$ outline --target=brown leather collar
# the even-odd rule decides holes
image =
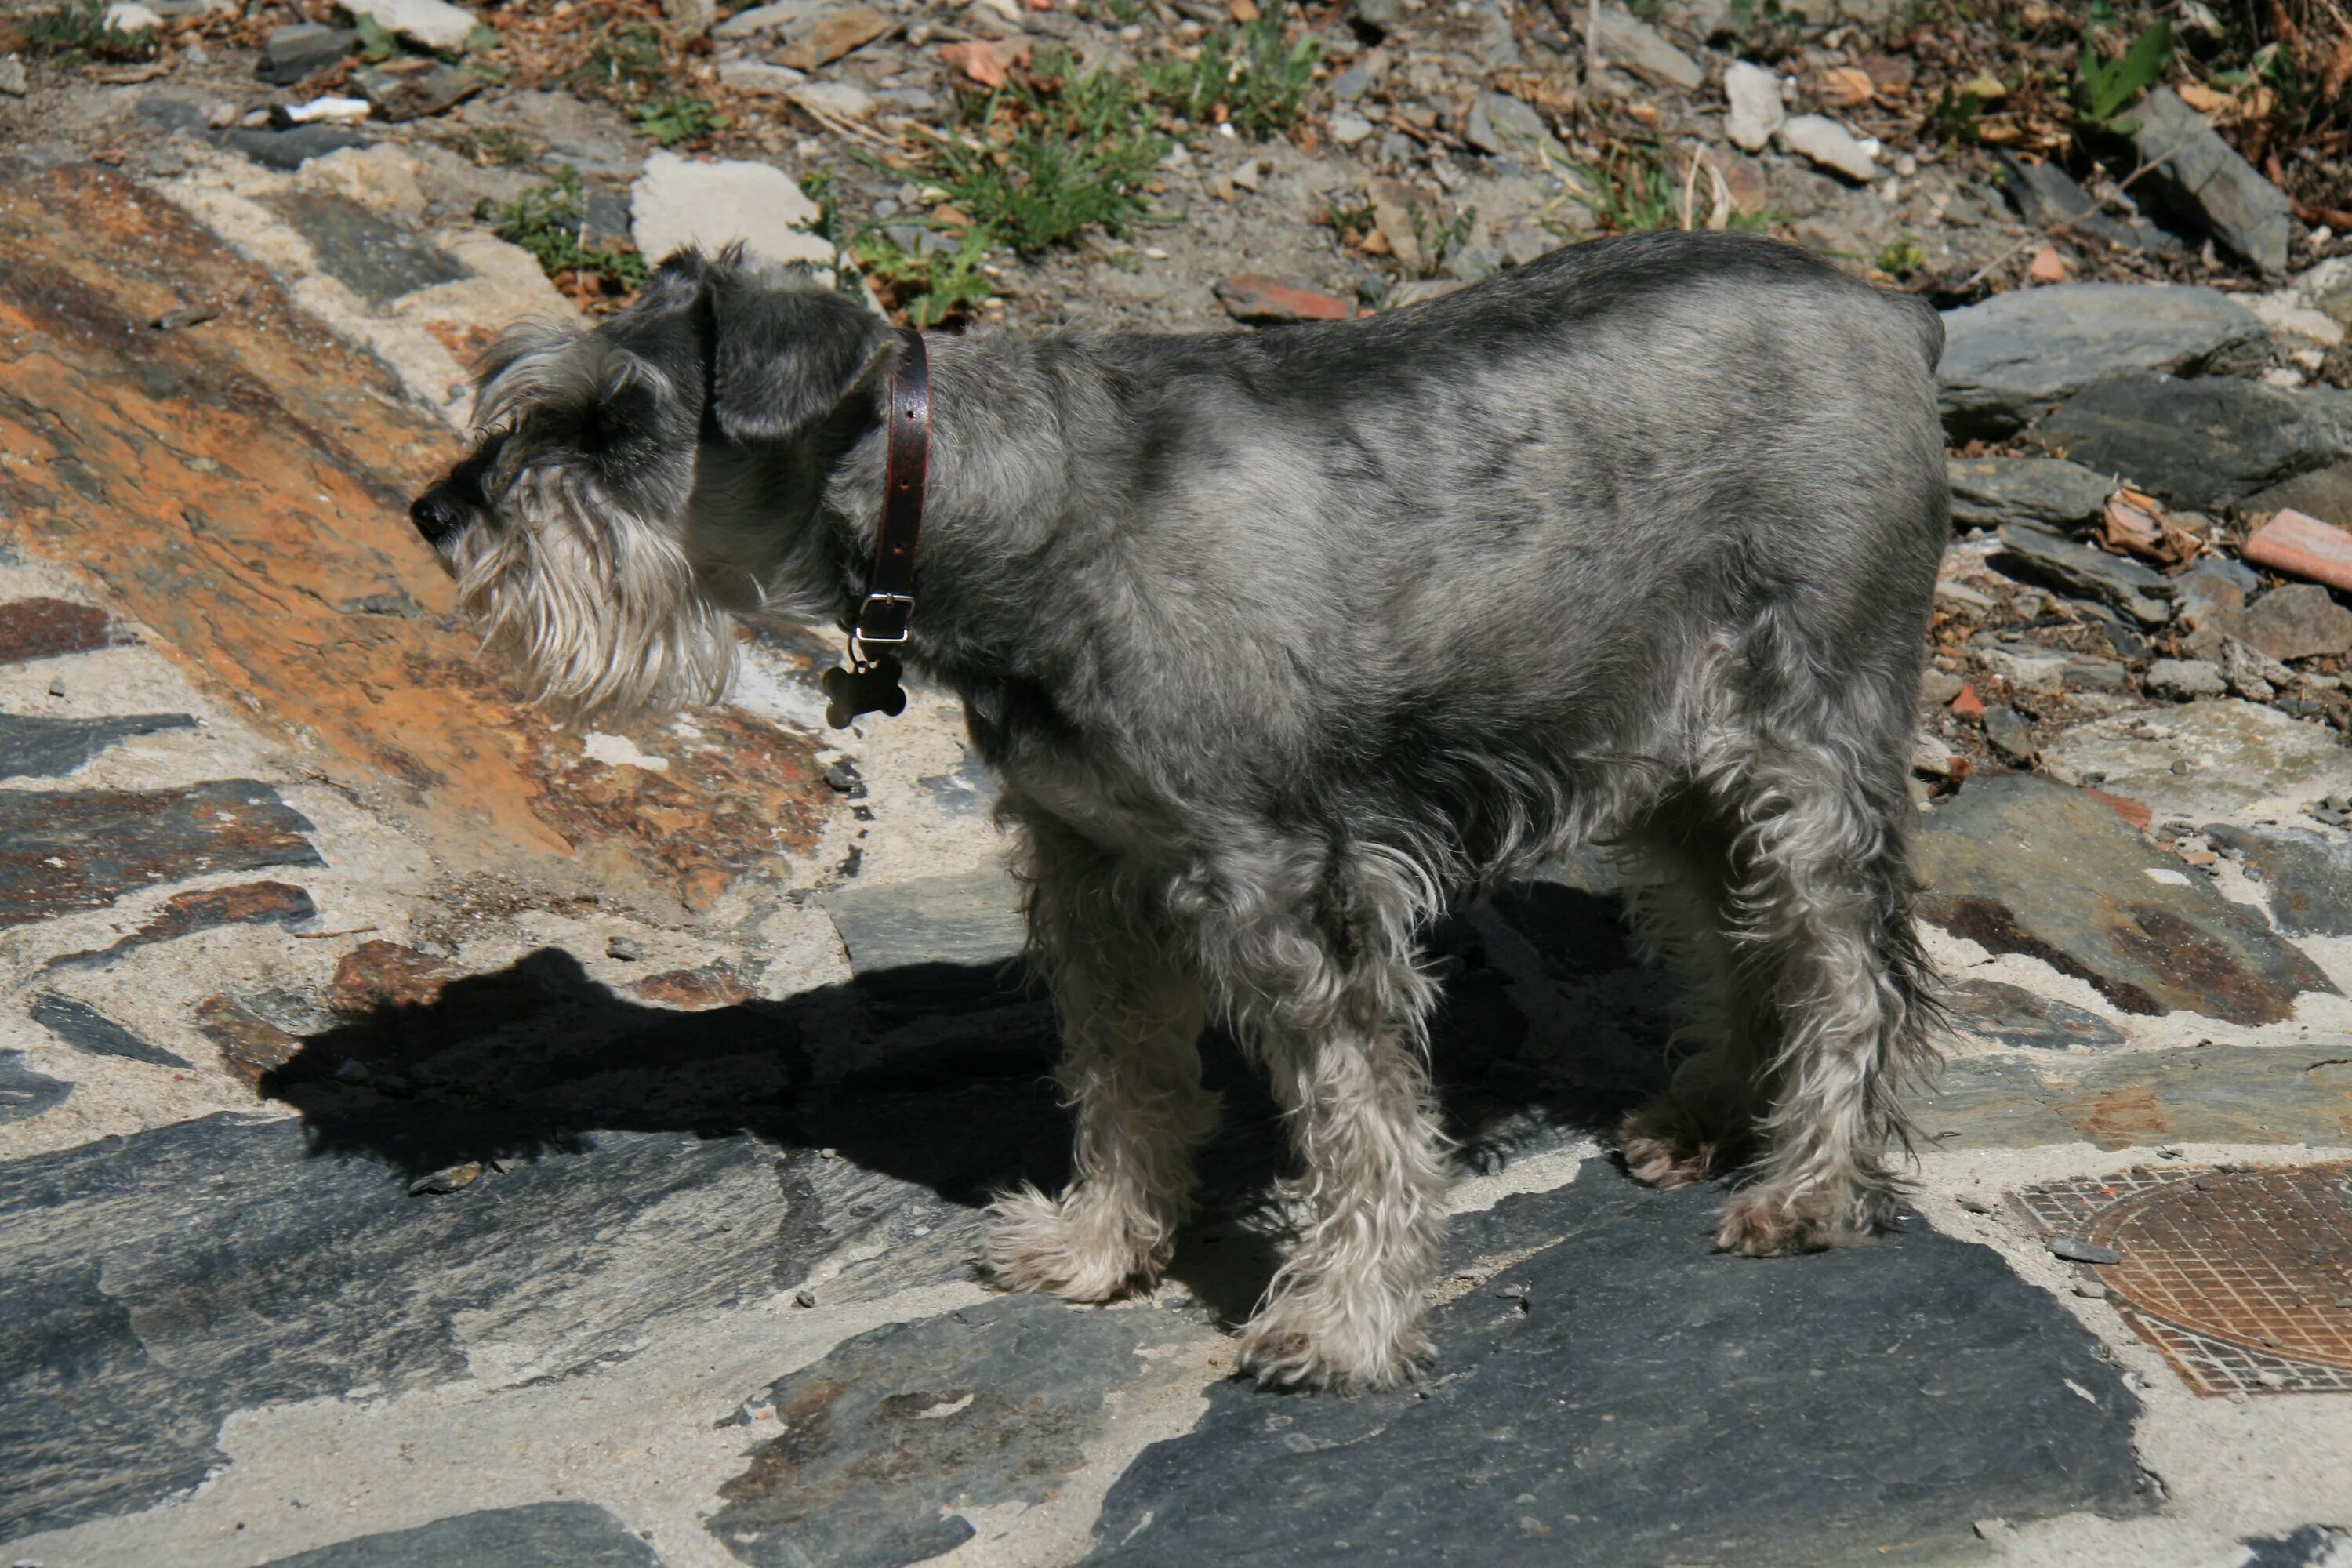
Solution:
[[[855,623],[853,658],[860,657],[861,650],[894,648],[907,643],[913,608],[919,535],[927,484],[930,418],[929,366],[924,339],[919,331],[908,335],[907,352],[890,377],[887,394],[887,433],[884,500],[866,594]]]
[[[890,378],[887,389],[884,500],[866,593],[856,616],[848,642],[849,668],[827,671],[821,681],[830,699],[827,720],[834,728],[845,728],[864,712],[879,711],[894,717],[906,707],[897,653],[908,640],[913,610],[919,535],[927,484],[930,420],[928,355],[920,331],[908,333],[905,353]]]

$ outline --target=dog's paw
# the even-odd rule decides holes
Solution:
[[[983,1266],[992,1282],[1009,1291],[1053,1293],[1078,1302],[1105,1302],[1151,1283],[1165,1260],[1165,1247],[1151,1244],[1103,1205],[1087,1202],[1083,1189],[1055,1200],[1028,1185],[999,1195],[988,1212]]]
[[[1694,1122],[1670,1097],[1662,1095],[1627,1115],[1620,1130],[1620,1148],[1628,1173],[1638,1181],[1662,1190],[1670,1190],[1708,1179],[1728,1166],[1722,1143],[1703,1137]]]
[[[1343,1394],[1399,1387],[1427,1368],[1433,1359],[1433,1348],[1417,1323],[1391,1331],[1318,1307],[1303,1292],[1278,1296],[1265,1306],[1242,1331],[1237,1365],[1262,1387],[1314,1389]]]
[[[1759,1185],[1737,1194],[1726,1206],[1716,1235],[1718,1249],[1759,1258],[1818,1251],[1864,1241],[1892,1216],[1893,1194],[1872,1192],[1855,1194],[1820,1189],[1792,1194]]]

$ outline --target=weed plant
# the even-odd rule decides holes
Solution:
[[[642,286],[647,272],[646,258],[631,247],[613,242],[586,246],[587,205],[579,173],[567,165],[553,183],[526,193],[514,203],[500,205],[485,202],[482,216],[495,221],[497,237],[531,254],[550,278],[565,271],[596,279],[601,285],[626,289]]]
[[[24,36],[30,48],[68,67],[89,61],[142,61],[154,57],[158,45],[151,34],[118,29],[106,23],[107,0],[79,0],[53,11],[35,16],[25,26]]]

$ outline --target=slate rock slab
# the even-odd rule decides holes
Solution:
[[[1942,1149],[2022,1148],[2086,1142],[2105,1150],[2189,1142],[2305,1143],[2337,1144],[2352,1140],[2352,1064],[2337,1047],[2211,1046],[2190,1049],[2055,1058],[1979,1058],[1952,1060],[1933,1088],[1908,1101],[1920,1128]]]
[[[2204,700],[2178,707],[2126,710],[2074,727],[2045,744],[2042,769],[2063,784],[2093,787],[2147,805],[2158,818],[2197,820],[2225,817],[2261,800],[2283,800],[2305,805],[2352,788],[2352,749],[2344,748],[2326,727],[2297,720],[2273,708],[2235,700]]]
[[[2160,625],[2171,616],[2173,586],[2165,577],[2142,563],[2024,523],[2002,526],[1999,536],[2008,556],[2000,564],[2074,595],[2091,597],[2108,605],[2144,626]]]
[[[1713,1253],[1706,1236],[1721,1194],[1712,1186],[1661,1194],[1592,1176],[1554,1193],[1507,1199],[1483,1221],[1551,1244],[1432,1314],[1440,1369],[1422,1390],[1341,1400],[1267,1395],[1243,1383],[1219,1384],[1194,1432],[1148,1448],[1108,1495],[1088,1564],[1414,1563],[1790,1565],[1907,1561],[1967,1546],[1973,1520],[2146,1512],[2152,1505],[2129,1443],[2137,1404],[2087,1331],[1988,1250],[1918,1228],[1867,1247],[1765,1265]]]
[[[0,928],[107,905],[125,892],[209,873],[324,863],[305,837],[313,825],[284,804],[272,787],[251,780],[229,780],[161,792],[0,790]]]
[[[36,998],[29,1010],[31,1018],[72,1048],[86,1055],[110,1057],[179,1069],[189,1069],[193,1065],[176,1054],[145,1041],[84,1002],[48,992]]]
[[[2023,1048],[2058,1050],[2097,1048],[2123,1043],[2126,1037],[2105,1019],[2087,1010],[2000,982],[1971,979],[1954,985],[1948,1001],[1956,1021],[1963,1030],[1993,1043]]]
[[[697,1139],[679,1133],[605,1133],[484,1177],[459,1194],[409,1198],[398,1171],[370,1160],[310,1159],[299,1124],[220,1115],[0,1164],[0,1540],[144,1508],[197,1482],[223,1458],[214,1445],[222,1418],[236,1410],[377,1384],[394,1393],[470,1376],[504,1385],[634,1353],[669,1313],[699,1311],[775,1289],[776,1274],[831,1249],[822,1214],[787,1205],[772,1151],[748,1137]]]
[[[195,726],[196,721],[187,714],[155,714],[100,718],[59,717],[0,713],[0,779],[22,777],[60,777],[76,772],[105,750],[129,737]]]
[[[306,22],[278,26],[265,40],[257,69],[261,79],[278,86],[292,86],[312,73],[341,63],[358,47],[357,31]]]
[[[384,306],[413,291],[471,277],[470,271],[460,260],[402,226],[331,191],[293,190],[273,199],[272,205],[310,246],[320,268],[376,307]]]
[[[2179,505],[2212,511],[2301,474],[2337,462],[2352,445],[2352,394],[2332,389],[2282,389],[2225,376],[2182,380],[2151,372],[2105,378],[2076,395],[2036,429],[2036,439],[2076,462],[2117,476]]]
[[[784,1434],[757,1447],[748,1471],[720,1487],[723,1504],[708,1527],[740,1560],[766,1568],[897,1568],[949,1552],[976,1532],[960,1510],[1013,1502],[1041,1503],[1087,1462],[1088,1443],[1108,1426],[1115,1406],[1194,1375],[1171,1352],[1212,1342],[1216,1331],[1192,1317],[1158,1310],[1076,1310],[1053,1297],[1022,1296],[860,1335],[766,1391]]]
[[[1952,492],[1952,520],[1958,525],[1990,527],[2022,522],[2062,531],[2075,531],[2100,516],[2116,484],[2108,477],[2063,459],[2025,458],[1948,458],[1948,474]]]
[[[844,940],[854,971],[862,976],[929,964],[1000,965],[1020,955],[1026,940],[1019,887],[1002,868],[992,867],[981,871],[877,884],[854,882],[819,898]]]
[[[1955,441],[2011,434],[2095,381],[2125,372],[2158,370],[2190,375],[2258,369],[2267,357],[2268,330],[2252,312],[2218,290],[2197,287],[2084,283],[2017,290],[1944,314],[1948,345],[1937,367],[1946,428]]]
[[[2269,907],[2282,928],[2294,934],[2352,935],[2352,841],[2307,829],[2263,825],[2210,824],[2202,830],[2210,842],[2240,857],[2250,869],[2260,873]]]
[[[375,1533],[272,1561],[263,1568],[662,1568],[657,1553],[605,1509],[580,1501],[554,1501],[463,1514],[404,1531]]]
[[[2182,247],[2179,238],[2141,217],[2117,218],[2101,210],[2100,205],[2054,161],[2028,162],[2005,152],[1999,153],[1999,185],[2029,226],[2040,230],[2063,225],[2081,236],[2125,248],[2176,255]]]
[[[2293,228],[2290,199],[2224,141],[2201,116],[2169,88],[2159,86],[2151,90],[2136,115],[2135,147],[2140,163],[2153,166],[2141,183],[2148,199],[2191,220],[2244,259],[2273,277],[2285,273]]]
[[[2336,601],[2327,588],[2316,584],[2290,584],[2264,593],[2249,606],[2244,616],[2242,639],[2273,659],[2284,661],[2352,650],[2352,613]]]
[[[2088,795],[2029,774],[1979,777],[1924,821],[1917,851],[1927,919],[1995,952],[2029,954],[2088,983],[2120,1012],[2153,1016],[2182,1008],[2234,1023],[2261,1025],[2291,1016],[2299,993],[2336,991],[2317,966],[2260,920],[2158,851]]]
[[[0,1123],[32,1119],[65,1102],[71,1095],[73,1085],[34,1070],[26,1065],[26,1053],[21,1050],[0,1050]]]

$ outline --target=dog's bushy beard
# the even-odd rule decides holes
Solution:
[[[639,517],[580,470],[551,465],[528,468],[515,476],[499,510],[510,526],[471,529],[451,552],[461,613],[481,631],[485,650],[512,668],[532,700],[567,721],[621,721],[691,703],[715,701],[725,692],[733,673],[736,637],[734,617],[701,593],[696,570],[672,529],[660,519]]]

